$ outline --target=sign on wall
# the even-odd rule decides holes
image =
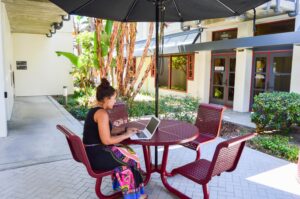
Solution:
[[[16,66],[17,70],[27,70],[27,61],[16,61]]]

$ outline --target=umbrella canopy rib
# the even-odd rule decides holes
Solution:
[[[138,0],[134,0],[134,1],[131,6],[126,15],[126,16],[123,21],[128,21],[128,18],[132,12]]]
[[[239,14],[230,8],[230,7],[225,4],[220,0],[215,0],[222,5],[227,9],[233,14],[235,14],[233,15]]]
[[[183,21],[183,18],[181,13],[179,9],[178,8],[177,4],[175,0],[173,0],[174,5],[179,17],[181,18],[181,21]]]

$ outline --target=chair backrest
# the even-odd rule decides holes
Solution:
[[[74,133],[66,127],[62,125],[56,125],[57,129],[62,132],[65,136],[67,140],[68,144],[74,160],[75,160],[82,163],[86,166],[88,173],[92,176],[96,175],[92,169],[92,168],[88,159],[86,151],[82,141],[80,137],[79,137]]]
[[[225,109],[225,107],[218,105],[201,103],[198,108],[198,112],[195,124],[198,128],[200,134],[204,134],[213,137],[218,137],[221,129],[222,119],[223,113]]]
[[[117,127],[128,122],[128,113],[126,104],[122,102],[118,102],[114,105],[113,109],[108,111],[110,121],[111,121],[114,127]]]
[[[214,176],[218,175],[225,171],[229,172],[234,171],[238,163],[246,142],[248,140],[252,138],[256,135],[255,133],[251,133],[249,134],[248,134],[231,139],[219,143],[215,151],[211,165],[207,177],[209,179]]]

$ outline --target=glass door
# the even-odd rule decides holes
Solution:
[[[268,90],[273,91],[282,91],[289,92],[290,88],[291,71],[292,61],[292,54],[290,53],[279,53],[281,54],[276,53],[271,55],[271,64],[270,62],[271,67],[270,76],[270,80],[268,85]]]
[[[210,92],[210,102],[223,105],[232,106],[233,104],[234,93],[235,75],[236,58],[233,56],[225,55],[227,56],[213,56],[212,63],[211,85]]]
[[[251,106],[254,101],[254,97],[260,93],[271,91],[269,92],[276,91],[284,91],[289,92],[290,88],[291,69],[292,63],[292,52],[266,52],[261,54],[257,53],[254,57],[254,75],[252,79],[252,89]]]
[[[266,91],[267,89],[267,67],[267,62],[268,58],[267,55],[261,54],[263,55],[256,55],[254,59],[254,71],[253,90],[253,94],[254,96]]]

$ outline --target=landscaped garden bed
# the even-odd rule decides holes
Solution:
[[[274,156],[288,160],[292,162],[297,162],[300,143],[300,133],[298,128],[293,128],[288,132],[279,131],[269,132],[262,132],[256,137],[246,144],[252,148]],[[196,117],[199,100],[191,97],[161,96],[159,100],[159,113],[162,118],[174,119],[186,121],[192,123],[194,123]],[[153,96],[146,94],[142,95],[138,95],[135,101],[127,104],[130,118],[138,118],[147,115],[154,115],[154,101]],[[84,120],[88,110],[88,108],[81,106],[77,99],[78,97],[70,95],[72,96],[68,96],[68,102],[65,106],[63,96],[52,96],[67,109],[73,116],[79,120]],[[221,133],[221,137],[226,139],[256,131],[256,129],[250,128],[224,121],[223,121]]]

